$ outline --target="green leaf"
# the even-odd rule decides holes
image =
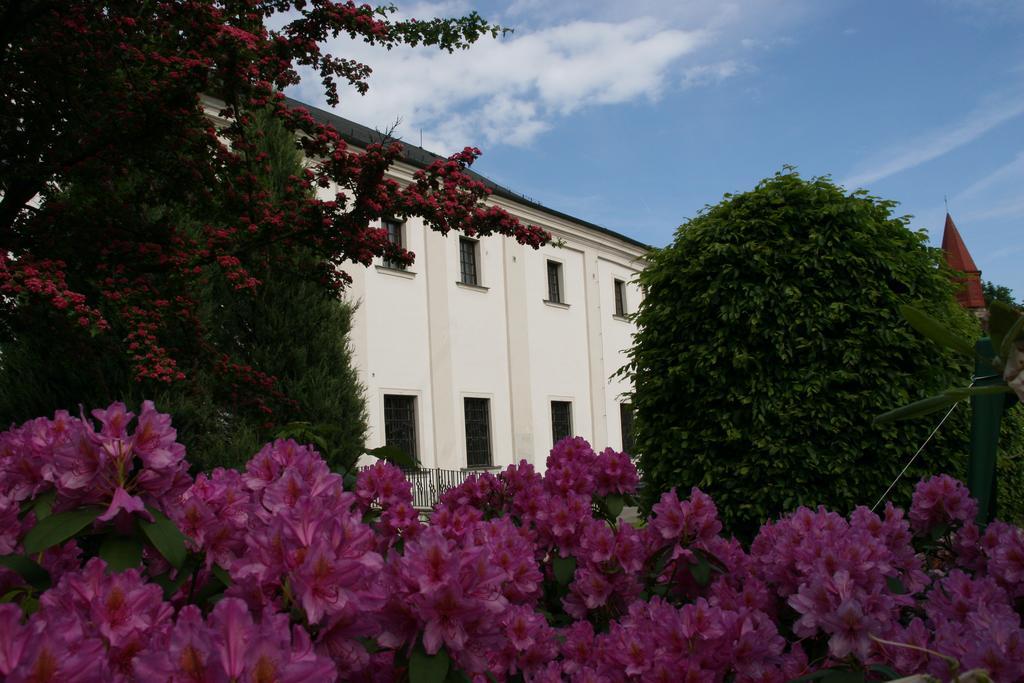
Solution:
[[[557,556],[552,561],[552,566],[556,580],[559,584],[564,586],[569,584],[573,577],[577,564],[576,558],[571,556],[565,558]]]
[[[968,396],[1001,394],[1008,393],[1014,393],[1012,388],[1004,384],[997,385],[968,387]]]
[[[869,671],[880,674],[881,675],[887,677],[886,680],[894,681],[899,679],[903,676],[893,669],[887,666],[879,664],[874,664],[868,667]]]
[[[819,670],[814,672],[789,681],[789,683],[803,683],[816,680],[823,678],[828,674],[829,670]]]
[[[174,571],[173,569],[166,573],[153,578],[153,581],[163,589],[165,600],[170,600],[191,576],[191,571],[187,567],[178,570],[174,579],[170,579],[170,573]]]
[[[695,553],[697,561],[689,565],[689,569],[694,579],[700,587],[706,587],[710,581],[711,575],[711,565],[701,552]]]
[[[101,544],[98,553],[111,569],[118,572],[133,568],[137,568],[141,565],[143,545],[139,539],[114,535],[108,535]]]
[[[624,498],[620,495],[612,494],[604,497],[604,505],[609,515],[613,520],[618,518],[622,511],[625,503]]]
[[[147,509],[154,518],[154,523],[141,521],[140,526],[149,540],[161,555],[173,566],[180,569],[184,563],[187,552],[185,545],[185,537],[175,524],[160,511],[147,506]]]
[[[195,604],[201,605],[212,606],[218,600],[222,598],[224,592],[227,587],[215,573],[195,592],[194,597],[189,601]]]
[[[453,667],[449,669],[449,670],[444,683],[471,683],[471,681],[465,673]],[[508,679],[509,683],[517,682],[523,680],[514,676]]]
[[[905,406],[891,410],[874,418],[873,423],[877,425],[898,420],[920,417],[936,412],[954,404],[959,400],[946,394],[939,395],[920,400]]]
[[[655,578],[661,575],[667,565],[670,553],[674,546],[667,546],[658,551],[652,556],[654,560],[651,567],[651,577]],[[647,559],[649,563],[651,558]]]
[[[650,589],[651,594],[663,597],[667,595],[670,585],[666,583],[667,584],[659,584]]]
[[[371,654],[377,653],[381,649],[377,642],[374,638],[366,637],[361,637],[357,639],[363,646],[366,651]]]
[[[0,556],[0,566],[5,567],[17,573],[24,580],[35,588],[41,591],[50,587],[51,581],[50,577],[47,571],[37,563],[26,557],[19,555],[8,555],[6,556]]]
[[[39,603],[38,598],[28,594],[21,602],[21,607],[26,616],[29,616],[38,611]]]
[[[973,396],[984,395],[989,395],[1009,393],[1013,393],[1012,388],[1005,384],[997,384],[993,385],[968,387],[949,389],[942,393],[956,401],[968,399]]]
[[[411,654],[409,662],[409,675],[410,683],[443,683],[448,673],[450,662],[448,654],[443,647],[434,655],[428,655],[419,643]]]
[[[228,572],[218,565],[213,565],[212,572],[224,585],[225,587],[229,587],[233,585],[233,582]]]
[[[403,468],[414,469],[418,466],[414,459],[400,449],[393,446],[386,445],[378,448],[364,450],[367,454],[380,459],[388,461]]]
[[[889,576],[891,577],[886,577],[886,583],[890,592],[897,595],[904,595],[909,591],[898,577]]]
[[[103,513],[103,508],[92,506],[67,511],[51,515],[41,520],[29,531],[24,540],[24,549],[26,554],[33,555],[69,539],[94,521]]]
[[[50,515],[52,510],[52,506],[56,496],[56,491],[52,490],[37,497],[31,507],[32,512],[35,514],[37,521],[44,519]]]
[[[817,680],[821,680],[824,683],[863,683],[864,677],[862,672],[837,669],[823,669],[801,677],[792,680],[788,683],[800,683]]]
[[[909,305],[901,305],[900,310],[906,320],[920,333],[937,344],[954,350],[971,358],[974,358],[974,344],[958,335],[940,322],[922,311]]]

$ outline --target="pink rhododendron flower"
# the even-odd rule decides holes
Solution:
[[[140,516],[151,522],[153,521],[152,515],[145,509],[145,505],[141,498],[129,494],[123,488],[118,487],[115,492],[108,508],[103,514],[98,517],[98,521],[109,521],[115,518],[119,512],[124,512],[129,514],[136,513],[140,513]]]
[[[763,526],[748,550],[723,533],[713,500],[695,487],[686,499],[664,492],[641,529],[601,515],[607,496],[633,494],[637,471],[627,457],[609,448],[597,455],[583,438],[564,439],[552,451],[543,474],[524,461],[498,474],[477,474],[445,492],[424,525],[401,470],[385,462],[361,471],[351,492],[313,449],[285,439],[265,445],[241,471],[220,469],[191,478],[170,419],[146,401],[137,419],[120,403],[93,412],[90,420],[61,413],[0,433],[0,554],[19,554],[26,535],[51,506],[56,513],[90,504],[107,508],[93,526],[36,557],[53,585],[40,592],[12,570],[0,569],[0,588],[17,602],[0,604],[0,676],[6,681],[204,681],[355,681],[386,683],[401,678],[413,648],[449,655],[452,668],[476,681],[517,677],[533,682],[786,681],[826,668],[886,665],[900,673],[945,675],[944,662],[921,651],[881,644],[877,638],[945,653],[968,668],[984,668],[997,680],[1024,680],[1024,635],[1020,603],[1024,595],[1024,531],[995,521],[982,532],[974,522],[977,507],[962,484],[942,475],[919,483],[909,515],[889,504],[881,515],[859,506],[848,515],[802,508]],[[140,568],[113,573],[96,554],[96,535],[129,534],[150,509],[165,512],[187,536],[189,564],[177,570],[147,543]],[[38,598],[38,611],[26,617],[19,606]],[[827,653],[809,662],[806,651]]]
[[[971,498],[967,489],[962,483],[946,475],[939,475],[921,481],[916,485],[909,516],[914,531],[918,533],[927,533],[938,526],[956,523],[964,524],[973,522],[977,514],[977,503]]]

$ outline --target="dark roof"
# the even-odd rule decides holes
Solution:
[[[332,113],[290,98],[284,98],[288,107],[306,109],[315,121],[332,126],[347,142],[363,147],[368,144],[382,142],[386,136],[380,132]],[[485,184],[495,195],[545,212],[608,235],[633,245],[650,250],[650,245],[604,227],[545,206],[520,194],[514,192],[469,169],[470,175]],[[443,157],[420,147],[408,143],[399,139],[395,139],[403,145],[402,157],[405,162],[420,168],[425,168],[431,163]]]

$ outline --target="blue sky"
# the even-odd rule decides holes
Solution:
[[[940,242],[946,196],[950,211],[985,278],[1007,286],[1024,300],[1024,0],[688,0],[684,2],[521,1],[502,3],[449,0],[438,3],[398,3],[403,14],[420,18],[476,11],[516,32],[497,41],[485,40],[463,54],[404,49],[386,53],[341,39],[330,48],[338,54],[361,59],[374,68],[369,94],[344,96],[338,114],[383,129],[399,121],[398,134],[442,154],[469,144],[485,150],[476,170],[500,183],[546,205],[661,247],[671,241],[675,227],[727,192],[744,191],[789,163],[806,176],[828,174],[848,188],[865,187],[874,195],[899,201],[898,214],[913,214],[912,228],[928,230],[935,245]],[[314,80],[292,91],[297,98],[322,106]]]

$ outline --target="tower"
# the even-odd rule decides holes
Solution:
[[[947,212],[945,220],[942,248],[947,264],[954,270],[959,271],[963,275],[955,277],[954,281],[962,285],[956,294],[957,300],[962,306],[984,320],[986,316],[986,305],[980,278],[981,272],[974,262],[951,216]]]

